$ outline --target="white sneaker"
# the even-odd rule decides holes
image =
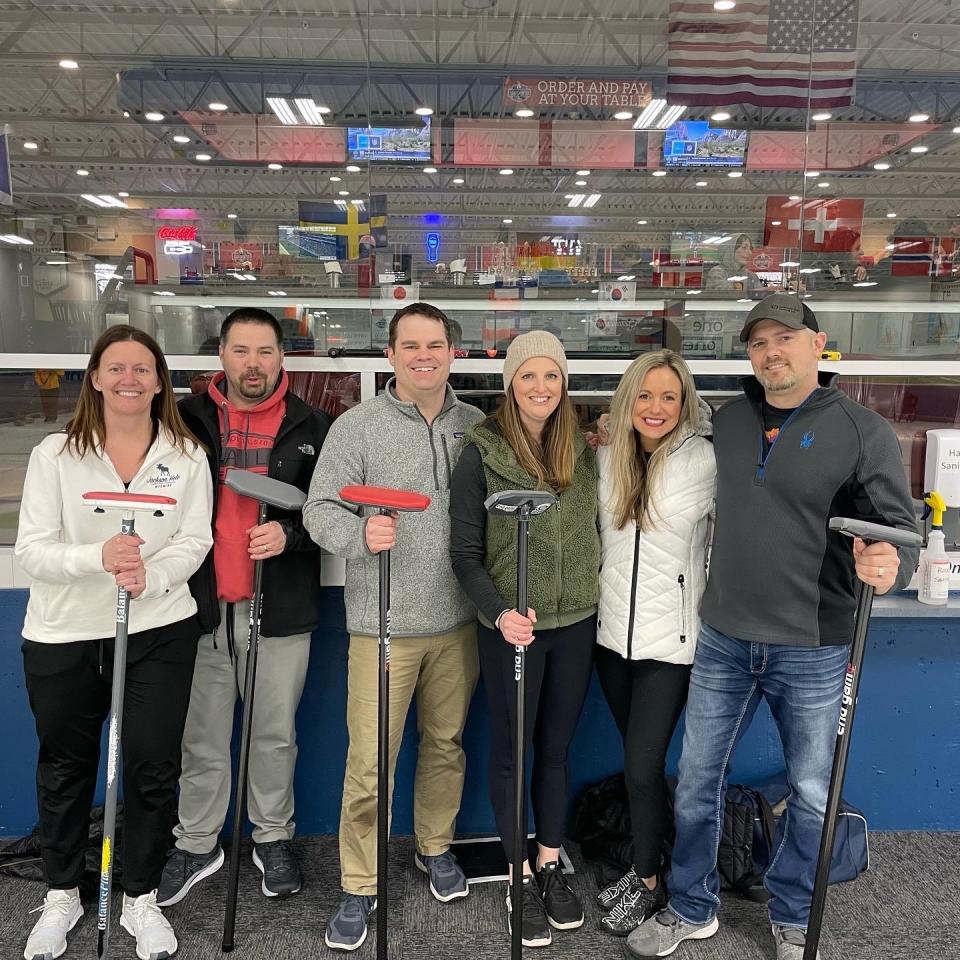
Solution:
[[[164,960],[174,955],[179,947],[174,931],[157,904],[156,896],[157,890],[132,899],[124,894],[120,923],[124,930],[136,938],[136,952],[140,960]]]
[[[66,951],[67,945],[66,935],[76,925],[83,913],[78,888],[73,888],[66,890],[48,890],[43,905],[30,912],[42,911],[29,936],[23,955],[26,960],[54,960],[59,957]]]

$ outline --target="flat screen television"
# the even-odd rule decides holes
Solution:
[[[403,161],[429,163],[431,159],[431,126],[429,118],[425,118],[422,124],[414,127],[372,127],[348,128],[347,146],[349,159],[353,161]]]
[[[669,167],[739,167],[744,165],[748,131],[711,127],[709,121],[697,121],[687,120],[678,122],[664,132],[664,166]]]
[[[278,230],[278,251],[280,255],[303,260],[329,261],[338,259],[338,237],[334,226],[311,227],[287,225],[279,225]]]

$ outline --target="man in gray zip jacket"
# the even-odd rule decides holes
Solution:
[[[331,427],[315,471],[303,514],[304,526],[319,546],[346,559],[345,603],[350,636],[347,713],[349,741],[339,830],[342,898],[326,929],[326,944],[333,949],[352,950],[363,944],[376,893],[378,626],[378,552],[391,548],[390,783],[411,698],[416,693],[420,740],[414,792],[415,863],[428,875],[432,894],[443,903],[467,895],[466,880],[450,849],[466,768],[460,738],[477,677],[476,612],[454,578],[449,558],[449,481],[469,427],[484,418],[480,410],[457,400],[447,381],[454,354],[449,319],[431,304],[415,303],[397,312],[390,323],[387,355],[396,372],[383,393],[344,413]],[[424,513],[364,516],[338,498],[339,489],[348,484],[367,484],[415,490],[431,496],[431,505]]]
[[[719,880],[716,868],[728,763],[735,744],[750,723],[762,697],[766,699],[781,736],[790,794],[774,840],[774,853],[765,880],[778,960],[802,960],[827,795],[840,701],[854,621],[856,580],[873,585],[878,595],[907,584],[916,566],[917,550],[847,539],[827,528],[830,516],[848,516],[915,531],[916,523],[897,438],[886,420],[840,393],[832,376],[818,374],[817,363],[826,340],[811,310],[794,296],[776,293],[752,308],[741,331],[755,376],[743,379],[744,395],[729,402],[713,418],[717,475],[716,523],[708,582],[701,609],[702,626],[692,672],[675,804],[676,836],[668,885],[669,906],[645,921],[627,938],[630,951],[640,957],[666,956],[685,940],[706,938],[716,934]]]

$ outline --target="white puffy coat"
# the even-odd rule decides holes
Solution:
[[[610,448],[602,447],[598,454],[600,476],[599,493],[602,556],[597,642],[631,660],[652,659],[681,664],[692,664],[700,625],[699,608],[706,581],[706,552],[709,519],[715,499],[716,467],[713,444],[705,438],[711,430],[708,415],[702,418],[699,434],[689,431],[675,439],[660,482],[652,494],[653,524],[646,531],[631,522],[616,530],[610,507],[611,497]]]

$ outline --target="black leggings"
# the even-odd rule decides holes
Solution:
[[[98,672],[98,640],[63,643],[39,643],[25,640],[22,647],[27,689],[39,740],[37,779],[40,843],[46,880],[51,888],[66,889],[78,886],[83,875],[90,815],[97,778],[102,727],[110,707],[114,641],[112,637],[103,641],[103,673]],[[124,891],[134,898],[158,887],[175,810],[177,781],[180,773],[181,745],[200,630],[195,616],[174,624],[133,634],[129,638],[122,733],[124,820],[120,858]]]
[[[669,826],[664,775],[666,752],[687,698],[691,666],[651,660],[628,661],[612,650],[597,645],[595,658],[599,681],[624,742],[624,771],[629,798],[633,840],[633,862],[637,874],[642,877],[654,876],[660,871],[663,842]]]
[[[568,776],[568,750],[584,705],[592,671],[592,654],[596,633],[594,616],[568,626],[551,630],[535,630],[535,641],[525,649],[525,736],[528,747],[532,742],[534,754],[530,790],[538,843],[555,849],[562,845],[567,812]],[[505,641],[500,631],[480,625],[478,630],[480,663],[490,711],[491,745],[489,768],[489,792],[498,828],[508,860],[512,862],[515,812],[514,799],[515,707],[514,646]]]

